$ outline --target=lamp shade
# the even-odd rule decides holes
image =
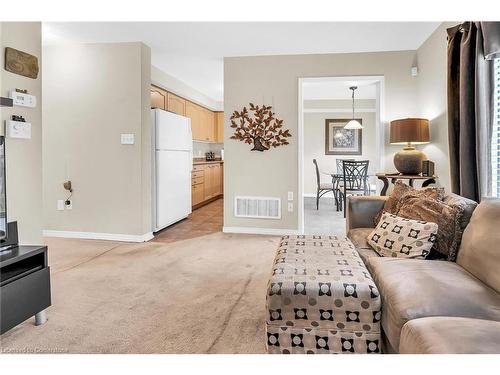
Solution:
[[[430,142],[429,127],[429,120],[420,118],[408,118],[402,119],[395,120],[390,123],[390,144],[404,144],[408,143],[421,144]]]
[[[363,129],[363,127],[360,122],[354,119],[352,120],[350,120],[344,127],[344,129],[352,129],[350,130],[357,129]]]

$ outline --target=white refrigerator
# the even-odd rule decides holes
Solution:
[[[154,153],[153,158],[153,200],[153,232],[156,232],[187,217],[191,212],[191,182],[192,160],[192,141],[191,122],[189,118],[159,109],[152,109],[152,121]]]

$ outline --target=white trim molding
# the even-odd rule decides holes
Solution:
[[[81,232],[67,231],[44,230],[42,235],[45,237],[74,238],[83,239],[106,240],[112,241],[129,242],[133,242],[137,243],[142,242],[146,242],[154,238],[153,233],[151,232],[141,235],[114,234],[108,233]]]
[[[266,228],[250,227],[229,227],[223,226],[223,233],[246,234],[272,235],[280,236],[283,235],[292,235],[299,234],[299,230],[285,229]]]
[[[304,138],[304,114],[307,112],[325,111],[325,109],[304,109],[303,86],[305,82],[316,82],[361,81],[373,81],[376,86],[376,102],[375,109],[370,109],[370,112],[376,112],[376,155],[381,156],[376,169],[385,170],[385,111],[385,79],[383,75],[369,76],[341,76],[319,77],[298,77],[298,127],[297,136],[298,158],[298,197],[304,197]],[[300,199],[298,203],[298,227],[299,234],[304,234],[304,200]],[[364,108],[355,111],[360,113],[369,109]],[[345,109],[330,109],[329,112],[333,111],[344,110]],[[351,108],[348,112],[352,112]]]

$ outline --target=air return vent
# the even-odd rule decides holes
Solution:
[[[281,200],[278,198],[260,197],[238,196],[235,199],[235,216],[238,217],[272,219],[281,219]]]

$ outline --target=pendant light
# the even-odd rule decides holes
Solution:
[[[355,105],[354,97],[355,95],[355,91],[357,88],[357,86],[352,86],[348,89],[352,90],[352,120],[347,123],[344,127],[344,129],[352,129],[350,130],[357,129],[363,129],[363,127],[358,121],[354,119]]]

